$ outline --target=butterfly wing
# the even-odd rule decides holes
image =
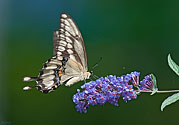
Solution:
[[[38,84],[35,86],[28,86],[24,87],[24,90],[28,90],[32,88],[37,88],[41,91],[45,93],[47,93],[52,90],[56,89],[60,85],[64,83],[64,82],[68,80],[67,84],[65,85],[70,85],[81,80],[80,77],[80,73],[82,72],[86,72],[88,67],[87,66],[87,60],[85,48],[82,36],[77,26],[73,20],[69,15],[65,13],[61,15],[60,24],[60,29],[54,32],[53,35],[53,44],[54,42],[53,54],[54,56],[47,61],[44,65],[38,76],[39,77],[24,77],[24,81],[26,81],[26,82],[35,80]]]
[[[61,16],[60,21],[60,29],[54,32],[53,37],[54,45],[53,54],[57,56],[63,56],[68,57],[79,63],[84,69],[82,70],[86,71],[88,70],[87,61],[87,57],[86,53],[83,39],[81,34],[77,26],[71,16],[65,13],[64,12]]]
[[[33,86],[27,86],[22,89],[24,90],[28,90],[33,88],[37,88],[38,90],[44,92],[42,93],[47,93],[51,91],[56,89],[57,88],[62,84],[61,79],[62,74],[64,73],[64,68],[65,70],[64,65],[65,67],[67,60],[68,62],[68,58],[64,57],[61,57],[63,56],[57,58],[55,55],[54,57],[53,57],[49,59],[44,64],[42,69],[37,77],[24,77],[23,80],[24,82],[35,81],[36,81],[37,85]]]

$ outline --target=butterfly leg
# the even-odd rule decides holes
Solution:
[[[98,79],[99,77],[97,75],[93,75],[94,78]]]
[[[92,76],[95,80],[99,78],[99,77],[93,74]]]
[[[95,81],[91,78],[90,79],[91,81]]]

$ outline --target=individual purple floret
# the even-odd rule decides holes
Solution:
[[[103,105],[107,102],[116,106],[118,106],[118,101],[120,97],[126,102],[132,99],[136,99],[137,97],[136,92],[133,88],[134,82],[136,86],[138,82],[138,78],[140,74],[141,73],[136,72],[132,72],[131,74],[124,75],[120,77],[115,77],[117,76],[110,75],[104,78],[102,77],[98,79],[95,81],[91,81],[81,86],[82,90],[83,89],[85,90],[81,92],[80,91],[78,88],[77,93],[73,96],[73,101],[76,105],[77,112],[78,111],[80,111],[80,113],[84,112],[85,113],[87,112],[87,108],[91,105]],[[128,84],[132,82],[133,86]]]
[[[147,91],[153,91],[154,86],[152,78],[152,74],[145,76],[145,78],[141,81],[140,82],[140,87],[139,85],[140,90]]]
[[[134,86],[137,87],[139,84],[139,79],[140,73],[138,72],[131,72],[132,81],[131,81]]]

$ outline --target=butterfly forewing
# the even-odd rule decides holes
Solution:
[[[84,44],[82,36],[77,26],[72,18],[72,17],[65,13],[61,15],[60,22],[60,29],[54,32],[54,39],[53,37],[54,43],[54,53],[52,54],[59,56],[64,56],[73,58],[73,59],[79,63],[86,69],[83,70],[87,71],[88,67],[87,66],[87,58]]]

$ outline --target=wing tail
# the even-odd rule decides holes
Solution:
[[[25,82],[35,81],[39,78],[37,77],[24,77],[23,80]]]
[[[33,88],[37,88],[39,86],[26,86],[22,89],[25,90],[29,90]]]

